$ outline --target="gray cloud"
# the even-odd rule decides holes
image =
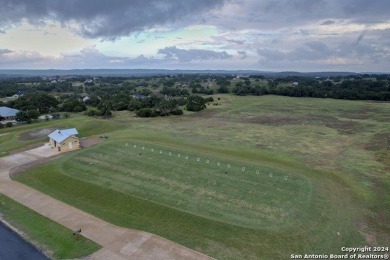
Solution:
[[[322,21],[321,25],[331,25],[337,23],[335,21],[331,20],[327,20],[323,22]]]
[[[227,39],[226,41],[241,45],[245,43],[245,41],[243,40]]]
[[[173,47],[166,47],[162,49],[159,49],[158,53],[164,55],[164,58],[170,60],[176,59],[182,62],[198,61],[205,60],[227,59],[232,57],[232,55],[230,55],[225,51],[220,52],[208,50],[198,49],[180,49],[175,46],[171,46]]]
[[[78,32],[85,37],[93,38],[100,37],[113,39],[117,37],[128,35],[131,33],[163,25],[168,25],[177,22],[184,24],[200,18],[209,11],[220,7],[224,4],[224,0],[150,0],[146,1],[140,0],[117,0],[113,1],[99,0],[42,0],[38,1],[24,0],[12,1],[14,0],[0,0],[0,30],[4,31],[20,23],[25,20],[32,24],[39,25],[45,24],[49,20],[60,22],[65,26],[76,22],[78,25]]]
[[[8,49],[0,49],[0,56],[4,54],[12,53],[14,51],[12,51]]]
[[[211,16],[210,20],[217,25],[229,29],[261,29],[268,30],[296,26],[309,25],[314,23],[316,24],[331,25],[336,19],[347,20],[359,23],[376,23],[389,20],[390,6],[390,1],[382,0],[320,0],[258,0],[248,0],[244,1],[232,1],[233,8],[225,8],[223,13],[215,17],[223,17],[223,19],[213,18]]]
[[[237,52],[241,57],[241,59],[246,59],[247,57],[247,52],[245,51],[237,51]]]

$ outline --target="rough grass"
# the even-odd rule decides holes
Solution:
[[[55,197],[118,225],[149,231],[218,258],[273,259],[287,258],[291,253],[339,252],[341,246],[372,245],[384,245],[390,242],[389,213],[390,187],[388,166],[389,148],[380,144],[388,144],[390,103],[267,96],[261,97],[239,97],[219,94],[221,106],[211,106],[199,113],[189,113],[179,117],[141,119],[126,111],[115,113],[116,117],[109,121],[113,126],[104,133],[114,142],[78,152],[80,159],[74,154],[67,155],[58,163],[40,167],[21,176],[19,180]],[[208,190],[218,195],[224,188],[220,183],[228,187],[241,184],[232,174],[217,173],[218,179],[214,186],[212,182],[204,184],[205,191],[199,205],[187,203],[185,199],[180,204],[176,198],[187,197],[196,193],[178,184],[201,185],[197,178],[192,181],[182,179],[177,183],[179,171],[185,177],[184,169],[177,164],[157,165],[161,160],[154,161],[156,155],[143,155],[145,160],[129,160],[127,165],[121,161],[125,145],[130,139],[141,144],[148,142],[152,146],[168,147],[174,151],[185,151],[192,156],[201,153],[216,159],[224,158],[244,164],[248,167],[276,168],[293,176],[305,176],[312,187],[306,206],[297,203],[294,196],[284,199],[282,193],[275,188],[275,205],[283,209],[298,204],[298,210],[288,210],[289,217],[294,216],[293,220],[278,228],[276,224],[263,225],[251,222],[249,217],[239,225],[232,225],[232,216],[225,213],[216,217],[210,209],[214,207],[218,197],[208,199]],[[260,187],[256,181],[243,187],[249,194],[238,199],[246,200],[253,205],[259,205],[263,200],[256,201],[249,193],[249,186],[270,190],[273,182],[264,182]],[[86,170],[82,164],[101,166],[95,173]],[[93,128],[85,127],[88,133],[94,133]],[[103,121],[96,120],[95,128]],[[264,121],[250,122],[252,118]],[[136,169],[135,175],[131,176],[132,169]],[[235,210],[236,215],[246,215]],[[193,215],[196,205],[199,210]],[[103,153],[103,161],[98,157]],[[66,172],[66,167],[74,168]],[[153,172],[154,168],[162,172]],[[239,193],[232,193],[233,198]]]
[[[88,255],[100,249],[100,246],[89,240],[81,236],[76,240],[72,235],[72,231],[46,218],[1,194],[0,197],[0,212],[3,218],[15,227],[25,233],[28,239],[44,249],[45,252],[56,259],[67,259],[80,258]]]

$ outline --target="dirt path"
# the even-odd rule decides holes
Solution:
[[[40,192],[20,183],[12,181],[9,176],[11,169],[27,165],[31,165],[40,160],[46,160],[58,157],[57,152],[53,150],[47,145],[21,153],[0,158],[0,193],[1,193],[43,215],[73,230],[82,228],[82,235],[102,246],[103,248],[91,255],[91,259],[211,259],[210,257],[150,233],[119,227],[102,220],[64,203],[48,196]]]

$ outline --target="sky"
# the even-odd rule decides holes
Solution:
[[[278,71],[339,71],[362,72],[390,72],[390,0],[384,0],[38,0],[0,0],[0,69],[203,69]]]

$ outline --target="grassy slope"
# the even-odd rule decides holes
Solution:
[[[46,250],[48,250],[53,257],[57,259],[66,259],[83,257],[92,253],[98,250],[100,246],[89,240],[81,236],[77,241],[72,235],[72,231],[50,220],[2,195],[0,195],[0,212],[5,220],[26,234],[29,240],[33,241],[39,245],[44,245]]]
[[[306,225],[277,229],[263,229],[257,230],[239,227],[190,214],[127,194],[99,185],[62,173],[60,167],[66,163],[66,157],[58,168],[49,164],[20,177],[21,181],[116,224],[153,232],[211,255],[223,258],[245,257],[249,258],[286,257],[289,253],[338,251],[340,246],[365,244],[364,234],[372,235],[377,240],[370,243],[383,244],[389,241],[388,198],[390,189],[386,169],[388,165],[388,152],[378,139],[382,135],[390,132],[390,126],[386,119],[390,113],[389,103],[359,102],[341,100],[274,97],[237,97],[222,95],[222,106],[210,107],[204,112],[177,117],[146,119],[129,118],[127,112],[120,112],[111,123],[119,126],[114,133],[109,134],[109,140],[134,138],[150,142],[156,145],[167,145],[175,149],[186,149],[194,153],[206,150],[212,156],[221,156],[250,164],[261,164],[303,174],[311,180],[313,192],[310,204],[305,214],[296,216]],[[75,195],[73,185],[80,187]],[[373,189],[374,185],[381,190]]]

